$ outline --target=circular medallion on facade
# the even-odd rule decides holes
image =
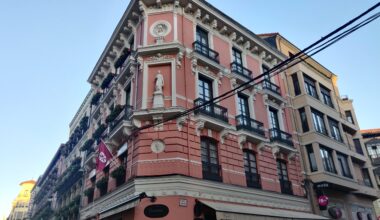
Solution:
[[[165,143],[161,140],[154,140],[151,145],[151,150],[155,153],[160,153],[164,151],[165,147]]]
[[[169,22],[162,20],[161,20],[152,24],[150,28],[150,32],[152,36],[157,37],[163,37],[169,34],[171,30],[171,26]]]
[[[102,152],[99,153],[99,158],[100,162],[105,163],[107,162],[106,155]]]

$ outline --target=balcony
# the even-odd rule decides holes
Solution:
[[[273,101],[278,104],[280,104],[286,102],[286,100],[285,98],[281,96],[281,92],[280,87],[270,81],[271,80],[266,79],[262,81],[262,87],[263,93],[267,95],[269,99]]]
[[[203,179],[220,182],[222,182],[221,170],[221,166],[219,164],[215,164],[204,162],[202,162],[202,169]]]
[[[280,182],[281,193],[291,195],[293,195],[292,187],[292,183],[290,181],[286,180],[281,180],[281,179],[279,180]]]
[[[201,43],[197,41],[196,40],[193,44],[193,47],[195,51],[196,52],[219,64],[219,53],[209,48],[208,46]]]
[[[246,172],[245,174],[246,176],[247,186],[253,188],[261,189],[261,179],[259,174],[251,173]]]
[[[228,112],[227,108],[225,108],[216,104],[211,103],[196,110],[195,113],[196,115],[201,114],[205,115],[223,122],[228,123]],[[195,106],[200,106],[206,102],[207,101],[200,98],[197,99],[193,101]]]
[[[109,122],[108,132],[109,136],[109,139],[120,143],[122,138],[131,134],[132,128],[131,117],[133,113],[133,106],[127,105],[125,105],[122,110],[113,120]]]
[[[293,147],[292,135],[283,131],[282,131],[279,129],[273,128],[269,130],[270,136],[270,141],[273,142],[277,142],[281,144],[283,144],[289,147]]]
[[[242,65],[235,62],[231,63],[231,72],[237,74],[238,76],[242,76],[244,79],[248,79],[248,80],[252,79],[252,71],[251,71],[248,69],[242,66]]]
[[[239,132],[240,135],[245,135],[248,141],[250,141],[254,143],[259,143],[266,140],[265,134],[264,127],[263,123],[250,118],[250,117],[242,115],[238,115],[237,117],[236,115],[236,128]]]

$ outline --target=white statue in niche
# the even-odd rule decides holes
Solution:
[[[161,75],[161,71],[158,71],[158,72],[155,79],[155,93],[162,93],[164,84],[164,79],[162,73]]]
[[[158,72],[155,78],[155,87],[153,95],[153,108],[163,108],[164,106],[164,97],[163,93],[164,79],[163,74],[162,76],[161,71],[158,71]]]

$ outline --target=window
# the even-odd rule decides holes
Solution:
[[[212,86],[212,82],[211,80],[206,78],[207,77],[199,76],[198,85],[198,92],[199,98],[204,99],[202,100],[208,101],[213,98]]]
[[[203,137],[201,139],[201,156],[202,164],[203,178],[206,179],[216,181],[221,181],[220,168],[219,162],[218,159],[217,142],[211,138]]]
[[[262,65],[262,68],[263,74],[266,73],[268,74],[264,75],[264,79],[267,80],[271,81],[270,80],[269,69],[270,71],[269,67],[268,67],[264,65]]]
[[[324,120],[324,115],[318,111],[312,109],[312,115],[314,127],[317,132],[327,135],[327,132]]]
[[[242,56],[241,51],[237,50],[236,48],[232,48],[233,62],[240,66],[242,66],[243,65],[242,60]]]
[[[250,116],[249,111],[248,97],[242,94],[238,94],[238,111],[240,115],[243,115],[248,117]]]
[[[364,185],[368,186],[369,187],[373,187],[372,182],[370,178],[369,172],[367,168],[363,169],[362,168],[362,173]]]
[[[321,146],[320,149],[321,156],[324,168],[325,171],[333,173],[337,173],[336,172],[334,164],[332,155],[332,151],[329,149]]]
[[[339,127],[339,123],[336,121],[330,118],[329,117],[329,121],[331,136],[332,138],[340,142],[342,142],[342,139]]]
[[[129,42],[130,46],[130,49],[133,50],[134,48],[134,36],[132,36]]]
[[[291,182],[290,182],[288,177],[287,166],[285,162],[286,161],[281,160],[277,160],[277,168],[279,180],[280,182],[281,192],[287,194],[293,194],[292,191],[292,186]]]
[[[309,127],[308,125],[306,113],[304,108],[300,108],[299,111],[301,121],[303,132],[305,132],[309,131]]]
[[[318,95],[316,89],[315,82],[316,81],[304,74],[304,80],[306,93],[311,96],[317,99],[318,99]]]
[[[208,32],[203,29],[199,27],[197,27],[196,32],[196,41],[203,45],[207,47],[209,46],[208,36]]]
[[[355,138],[357,139],[353,139],[354,144],[356,152],[362,155],[364,155],[363,151],[362,146],[359,139]]]
[[[371,159],[375,159],[379,157],[380,157],[380,147],[376,145],[371,145],[373,146],[367,146],[368,154],[369,155]]]
[[[247,185],[249,187],[261,188],[259,174],[258,176],[257,168],[256,157],[254,153],[250,151],[246,150],[244,152],[243,150],[244,161],[244,165],[246,177]]]
[[[280,129],[279,124],[278,114],[278,110],[270,107],[269,109],[270,119],[271,128]]]
[[[348,163],[347,156],[339,153],[337,153],[337,157],[339,164],[339,165],[341,169],[342,175],[349,178],[353,178],[352,177],[349,167]]]
[[[132,104],[130,102],[131,91],[131,87],[129,86],[125,89],[126,95],[126,103],[124,104],[128,105]]]
[[[347,121],[353,124],[355,124],[353,118],[351,111],[345,111],[346,119]]]
[[[298,78],[297,73],[295,73],[291,75],[293,83],[294,88],[294,92],[296,96],[301,94],[300,86]]]
[[[314,152],[313,147],[310,143],[309,145],[306,145],[306,148],[308,156],[310,168],[311,173],[312,172],[314,172],[318,170]]]
[[[322,98],[323,103],[333,108],[334,108],[331,97],[331,93],[330,90],[325,87],[321,85],[320,86],[320,87]]]

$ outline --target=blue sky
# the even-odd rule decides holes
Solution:
[[[0,162],[0,217],[9,211],[11,202],[18,193],[20,182],[32,178],[37,179],[44,171],[60,144],[68,140],[68,126],[90,87],[86,80],[102,52],[112,32],[129,2],[128,0],[72,0],[60,1],[38,0],[33,1],[11,0],[1,0],[0,5],[0,77],[2,84],[0,88],[0,138],[2,142],[2,156]],[[370,0],[337,0],[305,1],[301,0],[285,1],[274,1],[268,5],[266,1],[246,0],[223,1],[217,0],[208,1],[256,33],[279,32],[299,47],[303,48],[376,3]],[[377,66],[380,60],[380,43],[380,21],[376,21],[324,51],[315,58],[338,76],[341,95],[346,94],[353,98],[361,128],[380,127],[380,119],[377,112],[380,106],[377,89],[380,78]]]

